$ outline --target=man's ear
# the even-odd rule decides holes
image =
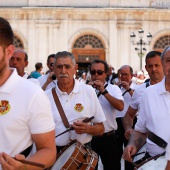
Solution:
[[[13,56],[15,47],[13,46],[15,45],[10,44],[12,45],[9,45],[6,49],[6,54],[8,59],[9,59]]]
[[[25,67],[27,67],[29,62],[27,61],[25,61]]]

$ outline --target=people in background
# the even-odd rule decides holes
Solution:
[[[38,81],[40,82],[40,85],[44,91],[49,89],[53,87],[55,87],[56,83],[56,77],[53,71],[53,67],[55,54],[50,54],[47,59],[47,66],[49,69],[48,73],[46,75],[38,77]]]
[[[115,72],[113,67],[110,65],[109,68],[109,70],[108,70],[106,79],[107,83],[114,84],[114,82],[115,84],[114,79],[118,77],[118,76]]]
[[[145,82],[145,76],[143,71],[141,70],[137,72],[137,78],[136,82],[137,84],[141,84]]]
[[[117,128],[116,133],[118,137],[118,143],[117,141],[118,147],[118,153],[119,165],[119,169],[121,170],[121,160],[123,152],[124,147],[126,146],[128,141],[127,140],[124,136],[125,131],[124,130],[123,123],[123,119],[129,106],[130,101],[134,91],[137,85],[132,82],[133,74],[133,69],[128,65],[124,65],[119,69],[120,75],[120,81],[121,81],[119,85],[120,89],[121,89],[122,95],[124,99],[124,107],[123,111],[117,111],[116,117],[116,121],[118,125],[118,130]],[[131,168],[131,163],[125,161],[125,170],[133,170],[133,168]]]
[[[81,76],[78,80],[80,81],[78,82],[86,83],[86,72],[83,72]]]
[[[33,78],[37,79],[38,77],[42,76],[41,72],[43,68],[43,66],[41,62],[39,62],[35,64],[35,68],[36,70],[32,72],[31,73],[29,76],[29,78]]]
[[[119,165],[117,147],[117,136],[115,133],[116,128],[117,130],[116,115],[116,110],[122,111],[124,107],[124,104],[122,94],[120,89],[118,86],[107,83],[106,79],[108,70],[108,65],[105,61],[101,60],[95,60],[91,63],[90,68],[91,80],[88,84],[92,86],[95,90],[96,92],[96,96],[97,96],[106,117],[106,121],[104,123],[105,130],[103,135],[94,135],[92,140],[91,143],[92,149],[100,156],[102,164],[103,164],[104,170],[119,170]],[[99,166],[96,166],[95,170],[97,170]]]
[[[146,69],[150,77],[150,81],[148,83],[144,83],[140,85],[137,86],[134,92],[128,109],[125,116],[124,117],[123,122],[125,130],[125,137],[128,139],[133,132],[134,118],[136,118],[137,113],[140,108],[141,100],[143,94],[145,89],[152,85],[159,83],[163,78],[164,76],[163,69],[161,61],[161,52],[155,51],[150,51],[146,56],[145,60],[146,66],[145,64],[145,69]]]
[[[15,50],[13,55],[9,61],[10,61],[9,64],[10,67],[16,68],[17,71],[19,76],[23,77],[27,79],[29,75],[27,75],[29,74],[25,72],[25,69],[28,65],[28,56],[27,54],[24,50],[18,49],[16,50]]]

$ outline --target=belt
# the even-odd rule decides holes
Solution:
[[[105,137],[115,134],[115,130],[110,131],[105,133],[102,134],[104,135],[98,136],[92,136],[95,138]]]
[[[30,153],[32,149],[33,145],[34,144],[31,145],[25,149],[25,150],[20,153],[21,154],[25,156],[26,158]]]

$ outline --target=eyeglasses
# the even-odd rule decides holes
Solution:
[[[126,73],[121,73],[120,76],[123,77],[123,76],[128,77],[130,75]]]
[[[48,64],[52,67],[54,63],[53,63]]]
[[[92,75],[95,75],[97,72],[98,75],[102,75],[105,71],[99,70],[94,70],[90,71],[91,76]]]

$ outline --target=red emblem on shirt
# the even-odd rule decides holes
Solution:
[[[78,112],[82,112],[84,109],[83,105],[81,103],[77,103],[74,108],[74,110]]]
[[[10,111],[11,108],[9,102],[7,100],[4,100],[0,101],[0,115],[3,115]]]

